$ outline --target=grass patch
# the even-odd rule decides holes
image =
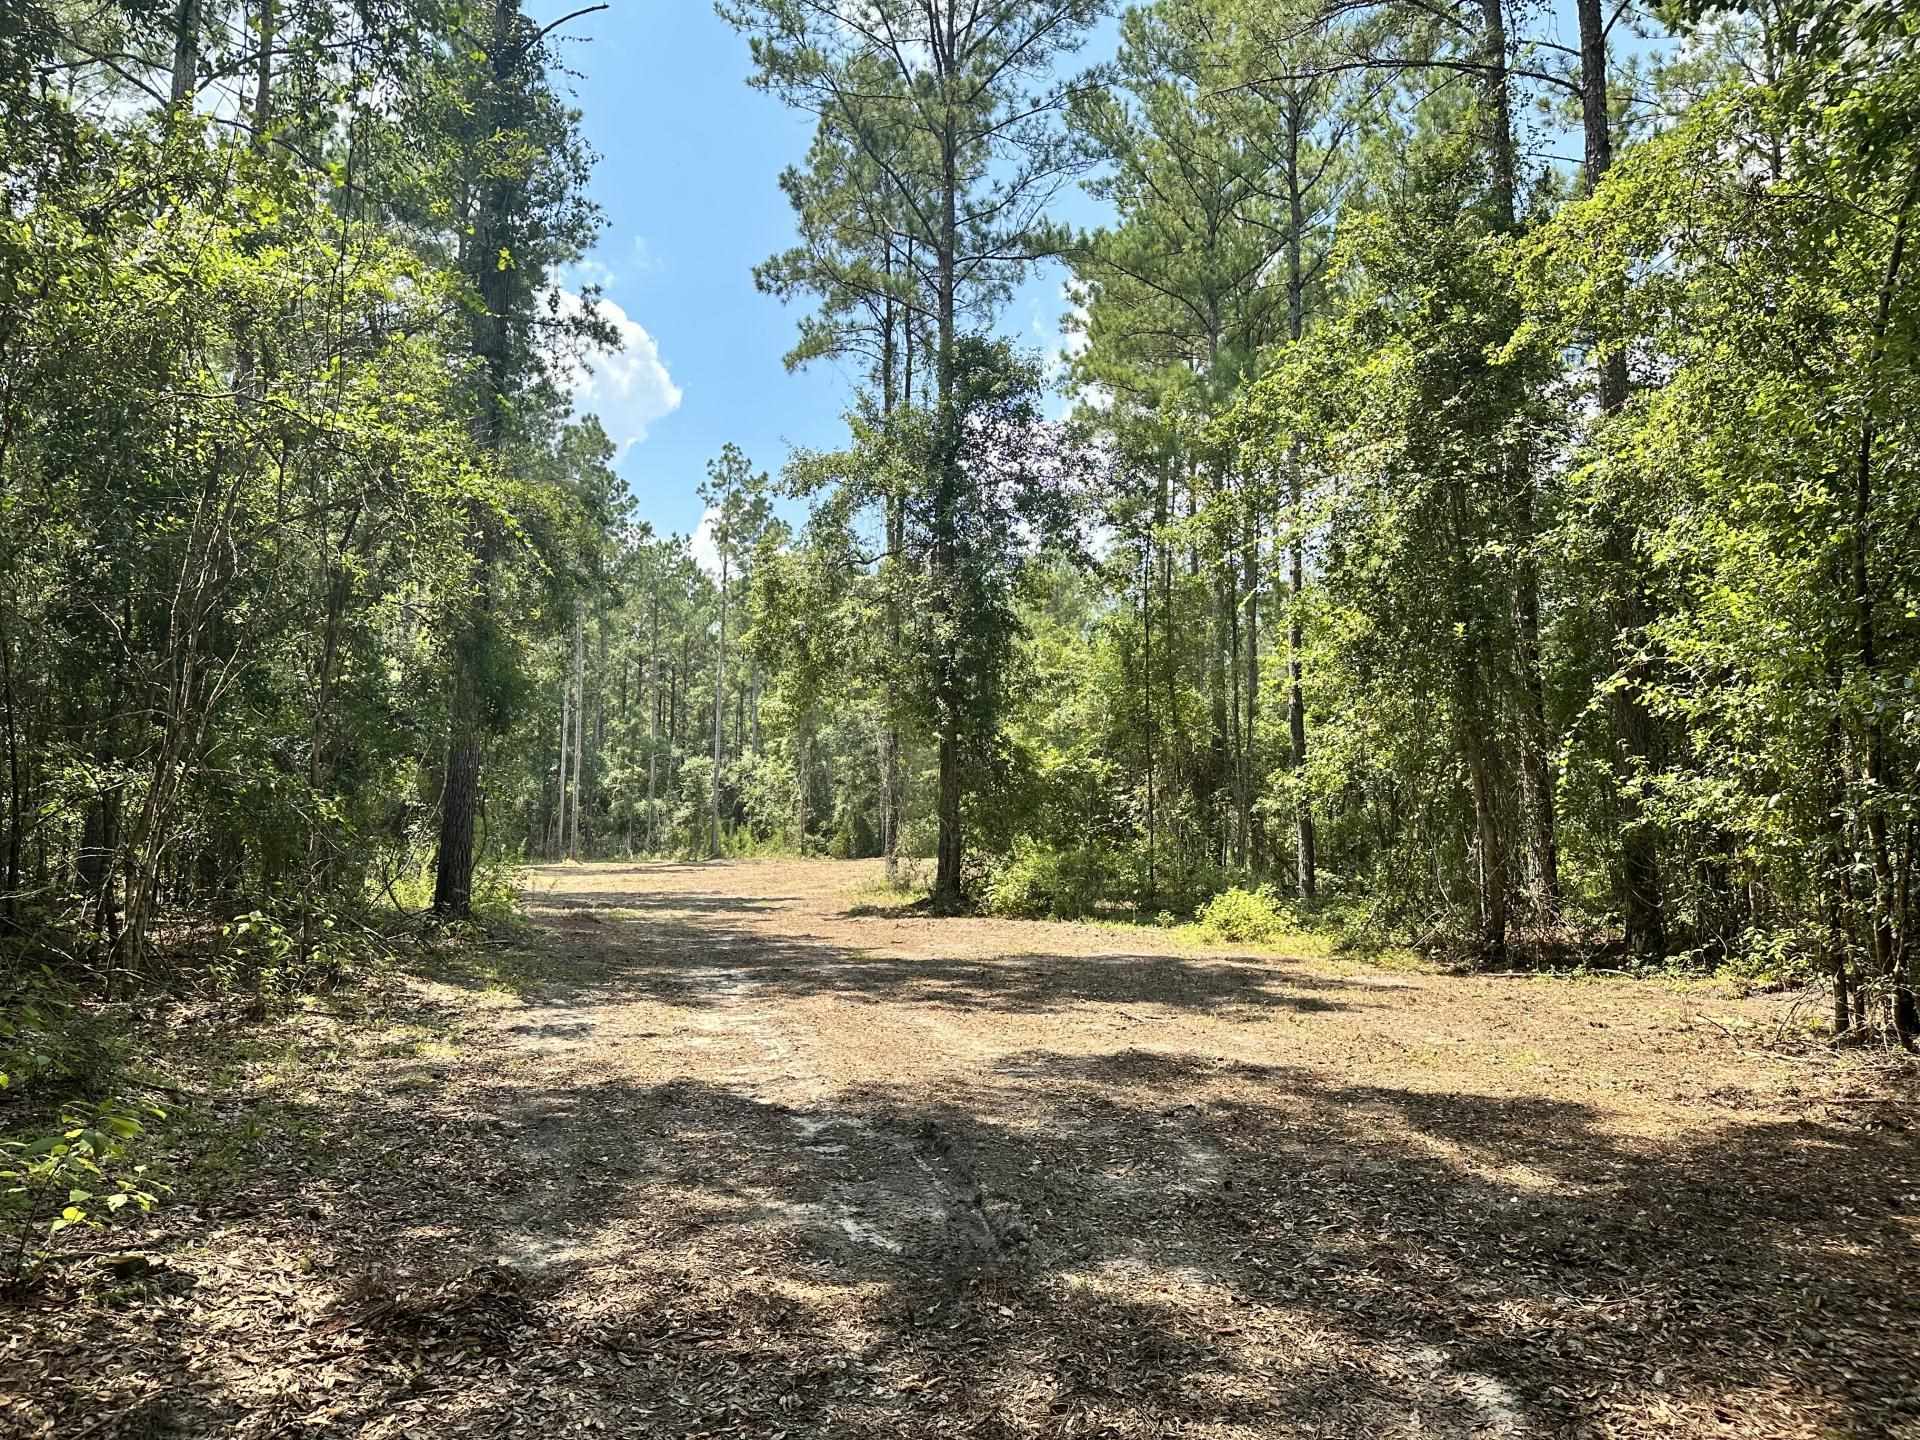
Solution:
[[[1148,927],[1169,938],[1178,952],[1197,954],[1224,952],[1350,964],[1355,970],[1386,971],[1420,974],[1440,973],[1441,967],[1412,948],[1383,939],[1378,932],[1355,924],[1346,913],[1333,909],[1317,909],[1282,900],[1277,923],[1263,928],[1258,938],[1235,939],[1197,919],[1180,920],[1164,912],[1156,916],[1086,918],[1069,923],[1135,932]]]
[[[906,914],[925,904],[931,896],[931,886],[913,874],[913,867],[907,866],[900,880],[890,883],[884,880],[851,887],[844,893],[850,904],[846,914],[854,918],[885,918]]]

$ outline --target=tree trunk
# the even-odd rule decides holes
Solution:
[[[884,700],[887,709],[883,739],[883,846],[887,884],[897,884],[900,831],[905,805],[901,733],[897,713],[899,704],[895,676],[901,657],[903,624],[898,591],[904,541],[904,509],[898,497],[890,495],[887,501],[887,533],[890,558],[886,563],[895,569],[886,586],[886,616],[889,650]]]
[[[1240,827],[1242,859],[1259,870],[1259,860],[1254,850],[1253,808],[1254,804],[1256,740],[1259,709],[1258,609],[1259,573],[1259,532],[1250,494],[1245,524],[1244,575],[1246,595],[1245,646],[1245,718],[1243,742]]]
[[[1228,846],[1233,865],[1238,869],[1246,868],[1246,737],[1242,734],[1244,712],[1241,702],[1241,679],[1242,628],[1238,589],[1238,568],[1231,546],[1222,544],[1223,604],[1228,630],[1226,651],[1222,658],[1228,673],[1228,812],[1223,818],[1223,846]]]
[[[19,754],[19,732],[17,706],[11,661],[11,626],[0,630],[0,691],[6,707],[9,792],[7,838],[3,892],[5,930],[18,928],[21,873],[23,788]]]
[[[1302,684],[1304,551],[1305,525],[1301,461],[1297,446],[1289,455],[1289,606],[1288,649],[1290,766],[1296,787],[1295,810],[1296,884],[1299,897],[1312,902],[1318,890],[1314,823],[1301,772],[1308,756]],[[1288,194],[1289,204],[1288,273],[1288,312],[1290,340],[1297,345],[1304,336],[1305,306],[1304,230],[1306,221],[1304,195],[1300,181],[1300,150],[1303,122],[1298,96],[1293,96],[1288,109]]]
[[[1487,106],[1488,143],[1491,162],[1495,223],[1504,233],[1514,230],[1517,218],[1517,168],[1513,138],[1512,109],[1505,7],[1505,0],[1480,0],[1482,23],[1482,84]]]
[[[728,556],[724,540],[720,547],[721,570],[719,601],[719,625],[716,658],[713,731],[713,770],[711,780],[711,822],[710,855],[717,859],[721,853],[721,832],[720,781],[723,750],[727,610],[728,590]]]
[[[442,796],[442,811],[433,910],[440,916],[449,918],[464,917],[471,914],[472,875],[475,861],[475,839],[482,760],[483,739],[477,725],[469,724],[459,727],[459,734],[450,749]]]
[[[1153,531],[1150,525],[1143,539],[1141,578],[1141,616],[1143,632],[1142,694],[1144,735],[1145,811],[1148,845],[1145,897],[1148,902],[1154,901],[1156,892],[1156,866],[1155,751],[1156,741],[1153,702],[1153,636],[1152,613],[1154,578],[1154,554]]]
[[[583,757],[584,749],[584,610],[577,605],[572,664],[573,716],[573,793],[571,824],[566,843],[567,855],[570,860],[579,859],[580,811],[585,798]]]
[[[1623,914],[1628,952],[1642,958],[1658,958],[1667,948],[1657,837],[1646,822],[1633,783],[1651,759],[1652,719],[1640,694],[1637,663],[1632,652],[1646,619],[1631,531],[1625,518],[1617,518],[1605,535],[1604,554],[1614,576],[1614,598],[1609,619],[1622,650],[1627,682],[1613,688],[1609,703],[1619,807]],[[1596,188],[1611,164],[1612,150],[1607,94],[1607,42],[1601,0],[1576,0],[1581,52],[1581,91],[1586,180],[1589,190]],[[1629,376],[1624,352],[1616,348],[1601,360],[1598,378],[1598,402],[1603,416],[1618,414],[1628,400]]]
[[[659,644],[660,635],[659,612],[659,582],[657,571],[653,578],[651,639],[649,663],[649,711],[647,801],[647,851],[649,855],[657,853],[658,843],[656,819],[656,807],[659,737],[661,714]]]
[[[1920,162],[1915,162],[1898,211],[1871,332],[1866,401],[1861,421],[1855,469],[1851,545],[1851,575],[1857,644],[1865,683],[1864,746],[1862,776],[1864,823],[1874,884],[1871,933],[1875,966],[1888,984],[1894,1028],[1901,1044],[1911,1050],[1920,1021],[1895,919],[1896,894],[1884,802],[1890,775],[1882,707],[1875,590],[1871,568],[1873,529],[1873,453],[1877,437],[1880,379],[1893,303],[1903,264],[1911,212],[1920,194]]]
[[[808,757],[810,746],[810,735],[803,724],[796,742],[796,793],[795,822],[796,826],[795,845],[800,853],[805,854],[808,819]]]
[[[175,111],[182,111],[190,106],[197,87],[197,68],[201,7],[201,0],[178,0],[174,16],[174,49],[169,96],[169,104]]]
[[[888,886],[898,883],[898,834],[901,803],[900,744],[896,674],[901,658],[902,616],[897,592],[904,520],[900,499],[890,488],[885,500],[885,554],[882,560],[888,650],[884,663],[883,704],[885,710],[881,740],[881,844]],[[883,350],[881,366],[883,426],[890,435],[899,394],[911,405],[913,324],[911,311],[898,318],[890,291],[883,319]],[[885,273],[890,283],[894,275],[891,239],[885,247]],[[897,349],[903,362],[900,389],[896,390],[895,361]],[[903,343],[897,346],[895,328],[904,317]],[[911,267],[911,248],[905,258]]]
[[[942,137],[941,230],[936,256],[937,288],[937,402],[941,440],[933,554],[936,592],[942,605],[951,608],[955,557],[953,543],[958,438],[952,409],[955,378],[955,337],[958,165],[956,126],[951,99]],[[938,903],[951,909],[960,903],[962,882],[961,783],[957,708],[961,701],[951,677],[943,678],[940,705],[937,820],[938,834],[934,896]]]
[[[1297,886],[1300,898],[1313,902],[1317,893],[1316,836],[1311,806],[1305,793],[1303,771],[1308,757],[1302,679],[1302,654],[1304,646],[1303,599],[1304,548],[1300,467],[1296,461],[1290,468],[1290,499],[1294,527],[1289,546],[1289,577],[1290,591],[1288,645],[1289,697],[1289,724],[1292,766],[1296,788],[1295,798]]]
[[[562,674],[562,699],[557,776],[558,798],[557,820],[549,843],[549,858],[556,861],[564,858],[567,832],[569,781],[569,753],[572,731],[572,688],[570,675]]]
[[[1506,951],[1508,875],[1504,840],[1500,830],[1490,742],[1484,731],[1486,716],[1468,720],[1467,755],[1480,857],[1482,945],[1483,960],[1491,969],[1504,965]],[[1475,681],[1468,679],[1463,686],[1470,691]]]
[[[491,636],[493,542],[485,529],[490,522],[475,509],[470,514],[481,535],[476,546],[476,593],[454,655],[449,704],[449,737],[435,883],[435,913],[443,918],[465,918],[470,912],[477,817],[482,801],[481,776],[485,739],[485,710],[479,694],[485,667],[482,651]],[[475,435],[482,449],[497,453],[505,443],[508,366],[506,310],[510,300],[509,275],[495,261],[509,227],[514,200],[510,181],[501,175],[487,179],[476,215],[475,236],[467,254],[471,278],[483,304],[472,320],[479,381],[475,412]],[[498,110],[514,62],[513,35],[519,16],[517,0],[494,0],[490,61],[492,76],[485,110]]]
[[[253,133],[250,146],[257,152],[264,152],[271,118],[271,87],[274,49],[277,36],[277,13],[276,0],[260,0],[258,53],[256,59],[256,84],[252,119]]]
[[[1232,583],[1223,552],[1213,578],[1213,630],[1208,669],[1210,713],[1209,837],[1211,857],[1216,864],[1226,864],[1229,854],[1227,838],[1228,815],[1223,813],[1222,795],[1231,796],[1233,763],[1227,690],[1229,666],[1226,654],[1233,638]]]
[[[1528,474],[1515,477],[1514,487],[1519,550],[1514,607],[1521,673],[1521,775],[1535,907],[1541,919],[1551,921],[1560,909],[1555,782],[1550,755],[1550,732],[1546,721],[1545,684],[1540,636],[1539,569],[1533,553],[1536,526],[1532,477]]]

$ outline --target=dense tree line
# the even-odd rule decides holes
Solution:
[[[782,848],[926,863],[933,904],[1034,913],[1183,913],[1228,887],[1265,885],[1345,921],[1503,965],[1516,945],[1829,977],[1836,1030],[1890,1022],[1910,1038],[1920,840],[1920,535],[1912,218],[1920,183],[1914,18],[1889,5],[1575,6],[1569,36],[1537,5],[1151,0],[1118,16],[1118,53],[1087,64],[1099,0],[728,0],[763,89],[815,117],[814,142],[783,178],[797,236],[754,279],[805,310],[789,363],[850,362],[864,377],[840,449],[788,456],[773,479],[730,446],[709,466],[701,543],[639,525],[597,423],[568,414],[563,373],[612,336],[559,281],[598,232],[577,118],[554,87],[553,37],[508,1],[128,0],[87,11],[31,0],[0,20],[6,194],[0,213],[0,659],[7,778],[0,904],[9,930],[76,958],[140,969],[249,914],[306,954],[379,895],[465,916],[489,861]],[[1067,267],[1067,340],[1050,361],[994,338],[999,312],[1041,262]],[[1072,184],[1105,203],[1111,223],[1077,234],[1057,218]]]
[[[791,360],[858,355],[873,376],[843,455],[798,457],[789,477],[823,499],[787,564],[857,578],[890,653],[869,688],[895,730],[938,751],[932,771],[904,785],[934,812],[936,897],[1071,914],[1114,903],[1179,910],[1232,883],[1265,881],[1402,935],[1502,962],[1512,944],[1624,945],[1633,956],[1830,975],[1838,1030],[1889,1015],[1910,1036],[1920,735],[1916,730],[1913,207],[1920,160],[1911,19],[1874,6],[1610,10],[1581,0],[1566,44],[1546,13],[1500,1],[1288,7],[1229,0],[1157,0],[1124,13],[1115,61],[1072,77],[1064,65],[1095,14],[1076,4],[869,5],[857,20],[796,0],[725,7],[751,38],[761,84],[819,117],[815,146],[786,179],[803,242],[762,269],[767,288],[816,303]],[[1049,254],[1071,267],[1070,374],[1082,434],[1054,433],[975,550],[947,536],[955,513],[975,514],[991,448],[968,444],[970,349],[1024,265]],[[1057,186],[1078,175],[1113,207],[1111,225],[1075,236],[1048,220]],[[904,788],[881,761],[882,833]],[[907,680],[932,661],[917,709]]]
[[[569,417],[555,370],[608,338],[588,294],[563,301],[555,280],[598,232],[576,116],[550,82],[552,38],[506,0],[475,9],[426,3],[340,4],[327,0],[127,2],[90,8],[26,2],[0,22],[0,185],[0,681],[6,792],[0,918],[36,952],[139,974],[241,914],[300,953],[436,855],[438,910],[466,914],[476,858],[507,828],[484,800],[483,764],[521,744],[530,659],[590,590],[620,501],[598,425]]]

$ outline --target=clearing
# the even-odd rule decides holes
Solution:
[[[196,1140],[193,1174],[230,1177],[157,1211],[135,1255],[68,1263],[37,1297],[0,1313],[0,1432],[38,1436],[965,1436],[1403,1437],[1920,1435],[1920,1158],[1904,1098],[1866,1061],[1762,1050],[1783,1004],[1649,982],[1450,976],[1184,948],[1177,935],[1115,927],[924,918],[855,899],[879,874],[867,863],[749,861],[545,867],[528,872],[532,937],[254,1033],[244,1066],[209,1081],[225,1123]]]

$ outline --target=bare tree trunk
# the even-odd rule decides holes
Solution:
[[[19,750],[20,732],[17,695],[12,664],[12,625],[0,629],[0,695],[6,706],[9,792],[7,841],[4,880],[4,928],[9,931],[18,927],[23,884],[22,863],[24,790]]]
[[[1256,741],[1259,707],[1258,605],[1260,546],[1258,526],[1250,494],[1245,524],[1244,556],[1246,601],[1245,641],[1245,720],[1243,745],[1240,825],[1242,858],[1255,869],[1259,869],[1259,857],[1254,853],[1255,837],[1253,822]]]
[[[1143,539],[1141,579],[1141,615],[1143,631],[1143,661],[1142,694],[1144,725],[1145,808],[1148,845],[1146,898],[1150,903],[1156,896],[1156,851],[1155,753],[1156,741],[1153,702],[1153,637],[1152,614],[1154,570],[1153,559],[1154,553],[1153,530],[1150,524]]]
[[[1154,533],[1159,541],[1159,595],[1161,611],[1162,663],[1165,683],[1162,713],[1169,750],[1160,787],[1163,796],[1176,795],[1183,784],[1189,783],[1177,725],[1178,653],[1171,642],[1175,631],[1173,608],[1173,575],[1176,562],[1176,547],[1168,542],[1167,531],[1174,505],[1173,480],[1177,457],[1171,440],[1160,464],[1155,495]],[[1178,829],[1169,835],[1176,874],[1180,873],[1183,857]],[[1162,828],[1169,824],[1163,814]]]
[[[659,580],[656,572],[653,578],[651,642],[649,668],[649,733],[647,795],[647,850],[649,855],[656,853],[658,847],[656,808],[659,737],[661,713],[659,643]]]
[[[1227,696],[1228,672],[1227,651],[1231,641],[1233,610],[1230,594],[1232,583],[1227,571],[1226,558],[1223,554],[1213,576],[1213,630],[1209,656],[1210,750],[1209,807],[1213,813],[1208,822],[1216,821],[1209,836],[1209,849],[1215,863],[1225,865],[1229,855],[1227,839],[1228,814],[1222,812],[1222,793],[1231,794],[1233,757],[1229,728],[1231,722]]]
[[[721,853],[721,824],[720,783],[724,730],[724,705],[728,584],[728,556],[724,540],[720,547],[721,572],[719,592],[719,625],[716,658],[713,733],[713,770],[711,780],[711,831],[710,854],[717,859]]]
[[[557,822],[551,839],[550,858],[557,861],[565,857],[566,846],[569,787],[569,754],[572,732],[572,688],[570,675],[562,674],[562,699],[557,777],[558,791],[558,809]]]
[[[1505,4],[1507,0],[1479,0],[1482,18],[1482,86],[1487,105],[1488,144],[1492,167],[1496,223],[1506,232],[1515,228],[1517,214],[1517,168],[1513,138],[1512,111]]]
[[[1303,772],[1308,757],[1302,679],[1302,654],[1304,646],[1303,599],[1303,554],[1301,480],[1298,460],[1290,468],[1290,495],[1294,529],[1289,544],[1289,577],[1290,591],[1288,645],[1289,694],[1289,720],[1291,762],[1298,791],[1295,801],[1297,886],[1301,898],[1310,901],[1316,899],[1317,883],[1316,836],[1311,806],[1304,792]]]
[[[943,726],[939,738],[938,838],[936,860],[936,875],[945,879],[936,881],[935,893],[945,904],[952,905],[959,902],[962,855],[959,769],[959,741],[951,722]]]
[[[881,741],[881,844],[888,886],[898,883],[898,836],[901,801],[900,742],[896,673],[901,657],[902,616],[897,592],[904,522],[900,500],[890,489],[885,499],[884,604],[888,641],[882,702],[885,708]],[[883,319],[883,353],[881,363],[883,424],[889,431],[900,394],[912,405],[913,318],[910,310],[898,318],[890,292]],[[885,249],[886,274],[890,283],[894,273],[891,239]],[[900,350],[903,374],[897,394],[895,374],[896,347]],[[900,345],[896,346],[896,324],[905,321]],[[905,261],[911,267],[911,240]]]
[[[1529,866],[1533,881],[1534,905],[1542,919],[1552,921],[1560,909],[1555,789],[1546,712],[1540,625],[1539,572],[1533,549],[1536,527],[1532,476],[1513,477],[1519,546],[1514,609],[1522,682],[1520,699],[1521,735],[1520,755],[1523,802],[1528,824]]]
[[[1857,642],[1865,685],[1864,745],[1862,777],[1864,824],[1874,882],[1872,946],[1876,967],[1889,985],[1893,1023],[1900,1044],[1912,1050],[1920,1022],[1895,919],[1896,893],[1883,795],[1890,779],[1882,705],[1875,590],[1871,568],[1873,531],[1873,452],[1876,444],[1880,381],[1893,302],[1903,264],[1912,209],[1920,195],[1920,162],[1915,162],[1896,219],[1890,249],[1879,292],[1870,343],[1868,393],[1860,426],[1853,498],[1851,572]]]
[[[201,11],[201,0],[177,0],[174,17],[174,51],[168,104],[176,111],[184,110],[191,102],[197,87],[197,68]]]
[[[937,290],[937,390],[941,439],[933,557],[940,603],[950,607],[955,559],[952,539],[955,472],[959,462],[952,410],[955,380],[955,320],[957,274],[959,161],[955,117],[949,112],[942,137],[941,230],[936,255]],[[940,700],[935,898],[943,906],[956,907],[961,899],[963,846],[961,833],[962,811],[957,694],[945,693]]]
[[[1464,754],[1469,776],[1479,867],[1481,954],[1483,962],[1495,969],[1505,962],[1507,937],[1509,878],[1505,841],[1500,825],[1493,742],[1487,732],[1491,721],[1482,702],[1483,686],[1476,657],[1464,654],[1458,661],[1457,702],[1460,706]]]
[[[1231,828],[1231,857],[1236,868],[1244,869],[1247,862],[1247,789],[1249,737],[1243,735],[1242,678],[1242,628],[1238,589],[1238,569],[1230,546],[1222,544],[1223,602],[1228,624],[1227,654],[1223,657],[1228,669],[1229,751],[1229,786],[1230,810],[1224,820]]]
[[[897,497],[889,495],[887,505],[888,564],[895,569],[886,586],[886,621],[888,629],[889,657],[884,699],[887,710],[883,741],[883,846],[887,884],[897,884],[901,819],[905,804],[901,733],[897,717],[898,701],[895,673],[901,656],[903,626],[898,590],[899,582],[898,567],[903,563],[904,527],[903,507]]]
[[[795,818],[796,828],[795,843],[798,850],[804,855],[808,820],[808,760],[811,744],[810,719],[802,722],[796,746],[796,799]]]
[[[483,659],[479,652],[491,629],[493,540],[483,531],[476,547],[476,592],[455,653],[449,699],[449,735],[436,870],[434,912],[443,918],[464,918],[470,914],[478,812],[482,802],[481,775],[486,739],[486,716],[481,694]],[[482,448],[497,453],[506,439],[505,403],[510,359],[507,347],[506,309],[510,301],[509,276],[495,261],[510,220],[515,197],[506,177],[491,177],[484,183],[472,242],[467,252],[471,275],[482,303],[472,322],[475,353],[480,360],[474,431]],[[483,121],[499,108],[514,60],[513,33],[520,19],[517,0],[494,0],[489,58],[492,74]],[[476,513],[475,522],[484,527],[488,523]]]
[[[1302,900],[1313,901],[1318,890],[1314,820],[1304,787],[1303,771],[1308,757],[1302,681],[1304,637],[1303,608],[1305,524],[1301,459],[1297,445],[1290,453],[1288,467],[1289,539],[1289,604],[1288,647],[1290,765],[1296,789],[1295,808],[1296,889]],[[1306,215],[1300,161],[1303,118],[1298,95],[1292,96],[1287,112],[1287,173],[1289,208],[1288,267],[1289,338],[1297,345],[1304,336],[1306,274],[1304,260]]]
[[[464,917],[471,913],[472,877],[475,860],[476,823],[484,741],[477,726],[465,726],[452,744],[441,797],[442,813],[434,903],[435,912],[445,917]]]
[[[277,15],[276,0],[260,0],[258,52],[256,58],[256,85],[252,118],[253,133],[250,146],[257,152],[264,151],[271,118],[271,87],[274,49],[277,36]]]
[[[579,859],[580,811],[585,798],[583,757],[584,749],[584,609],[576,605],[572,666],[573,714],[573,797],[571,823],[566,842],[567,857],[571,860]]]
[[[1627,945],[1630,952],[1650,959],[1664,954],[1667,946],[1662,885],[1656,836],[1646,822],[1633,782],[1651,758],[1652,719],[1641,695],[1631,651],[1645,618],[1632,536],[1624,518],[1609,526],[1603,549],[1614,576],[1615,597],[1609,618],[1620,644],[1626,649],[1627,682],[1613,688],[1609,704],[1621,825],[1622,903]],[[1612,147],[1607,95],[1607,41],[1600,0],[1576,0],[1581,52],[1582,104],[1587,188],[1596,188],[1612,162]],[[1627,402],[1630,380],[1624,353],[1616,349],[1604,358],[1599,368],[1599,404],[1603,416],[1616,415]]]

